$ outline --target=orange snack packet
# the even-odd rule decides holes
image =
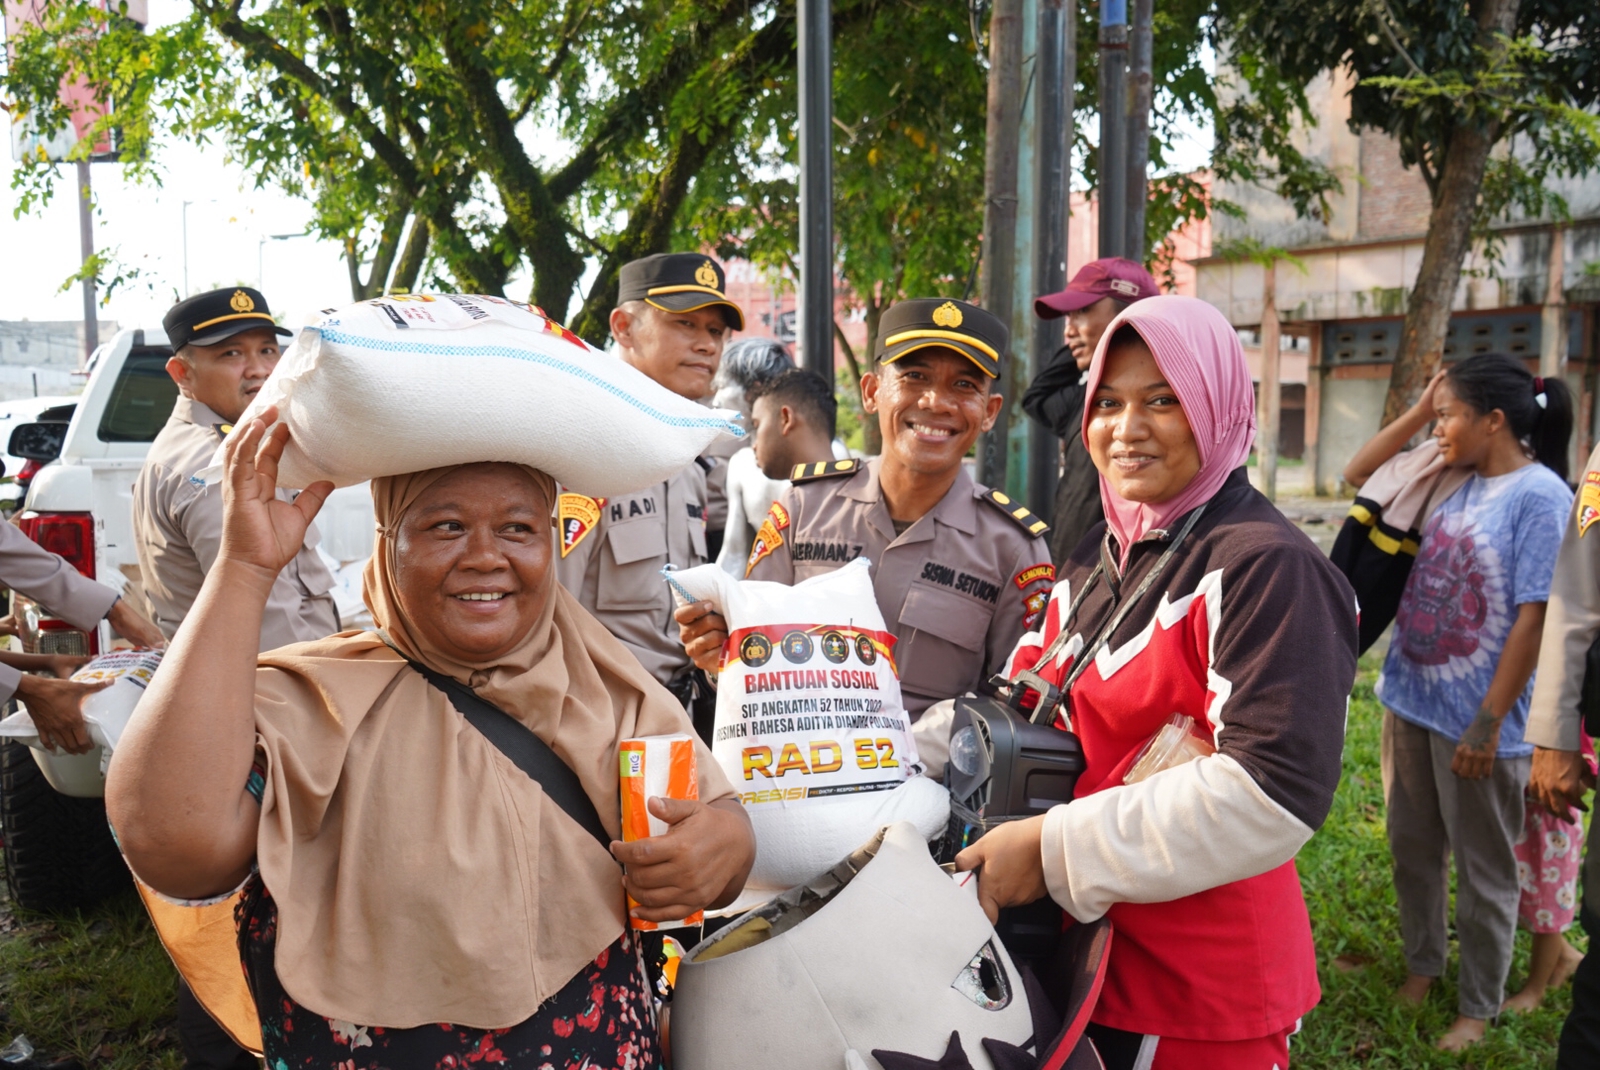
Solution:
[[[698,780],[694,736],[680,734],[623,739],[619,749],[619,773],[622,839],[629,842],[667,833],[669,825],[649,813],[646,803],[651,796],[687,800],[698,800]],[[637,930],[670,929],[703,922],[703,912],[698,911],[689,917],[677,921],[655,922],[630,917],[632,927]],[[629,897],[629,911],[638,904]]]

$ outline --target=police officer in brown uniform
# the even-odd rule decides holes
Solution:
[[[999,670],[1021,636],[1037,624],[1054,581],[1044,523],[1009,497],[973,482],[961,460],[997,416],[1004,399],[994,391],[1009,333],[996,316],[954,299],[917,299],[899,303],[883,313],[874,371],[862,377],[863,408],[878,416],[884,445],[880,458],[821,462],[797,466],[791,486],[772,507],[758,534],[745,571],[748,579],[795,583],[865,555],[870,560],[876,598],[896,645],[906,708],[915,718],[935,702],[971,691]],[[726,635],[726,623],[703,603],[678,611],[685,646],[708,671]]]
[[[603,500],[565,492],[558,497],[558,579],[608,630],[632,650],[646,669],[688,705],[695,694],[693,666],[678,639],[670,592],[660,573],[663,567],[688,568],[708,561],[708,495],[705,476],[712,465],[703,458],[662,484],[628,496]],[[659,254],[624,264],[619,276],[619,305],[611,312],[610,327],[622,359],[672,392],[693,400],[706,397],[729,331],[743,329],[742,311],[724,295],[725,275],[714,259],[698,254]]]
[[[149,451],[133,489],[132,515],[143,583],[158,626],[171,639],[186,616],[220,548],[223,531],[222,491],[197,480],[197,472],[211,465],[216,449],[280,359],[279,337],[291,333],[275,324],[263,296],[252,288],[234,287],[198,294],[175,305],[164,319],[164,328],[175,353],[166,366],[182,395]],[[338,614],[330,593],[335,579],[314,550],[320,537],[313,524],[298,555],[276,579],[262,625],[261,650],[322,638],[339,630]]]

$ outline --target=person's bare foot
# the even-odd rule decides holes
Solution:
[[[1583,953],[1573,946],[1563,938],[1560,958],[1553,969],[1549,983],[1549,987],[1558,988],[1568,982],[1583,959]]]
[[[1461,1051],[1481,1041],[1486,1033],[1487,1024],[1485,1020],[1470,1018],[1462,1016],[1457,1018],[1450,1029],[1436,1041],[1436,1048],[1441,1051],[1452,1052]]]
[[[1536,985],[1530,981],[1524,988],[1506,999],[1502,1005],[1502,1012],[1515,1013],[1525,1013],[1533,1011],[1539,1007],[1546,991],[1546,986]]]
[[[1424,1003],[1427,993],[1436,978],[1412,974],[1407,977],[1405,982],[1395,990],[1395,997],[1399,1000],[1413,1006],[1420,1006]]]

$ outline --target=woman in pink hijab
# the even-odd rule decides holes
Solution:
[[[958,868],[980,870],[979,895],[989,912],[1048,896],[1079,922],[1109,916],[1115,926],[1107,977],[1090,1029],[1108,1067],[1273,1069],[1288,1066],[1288,1039],[1319,996],[1311,929],[1292,857],[1326,818],[1339,777],[1346,703],[1356,668],[1356,605],[1351,589],[1320,551],[1249,484],[1244,466],[1255,431],[1253,385],[1236,333],[1219,312],[1196,298],[1161,296],[1132,304],[1108,327],[1089,368],[1083,438],[1098,470],[1107,522],[1091,531],[1064,564],[1040,629],[1022,638],[1007,669],[1034,669],[1066,694],[1056,725],[1079,735],[1088,762],[1072,803],[991,831],[957,858]],[[1166,737],[1184,744],[1163,761],[1151,743],[1172,722]]]

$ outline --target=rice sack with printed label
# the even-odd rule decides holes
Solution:
[[[866,559],[792,585],[735,579],[714,564],[667,574],[682,597],[713,602],[728,622],[729,637],[722,651],[712,752],[740,793],[757,835],[757,858],[746,889],[783,890],[810,881],[844,858],[885,824],[910,820],[927,839],[942,832],[948,817],[949,795],[942,785],[923,776],[902,698],[894,657],[895,638],[887,630],[877,605]]]
[[[82,683],[111,682],[111,686],[85,697],[81,706],[86,728],[93,745],[87,753],[75,755],[44,748],[30,714],[24,709],[0,721],[0,738],[12,738],[34,749],[35,758],[46,778],[58,792],[75,797],[98,797],[103,795],[106,769],[134,710],[160,664],[164,651],[149,649],[119,649],[94,657],[70,676],[72,681]]]
[[[300,331],[238,423],[243,426],[270,405],[292,432],[279,468],[278,485],[297,489],[323,479],[342,487],[376,477],[486,460],[528,464],[550,473],[564,487],[593,497],[620,496],[664,480],[693,461],[715,438],[744,435],[732,410],[713,410],[672,393],[627,364],[589,345],[535,307],[492,296],[417,294],[377,298],[326,314]],[[220,475],[221,450],[206,480]]]

